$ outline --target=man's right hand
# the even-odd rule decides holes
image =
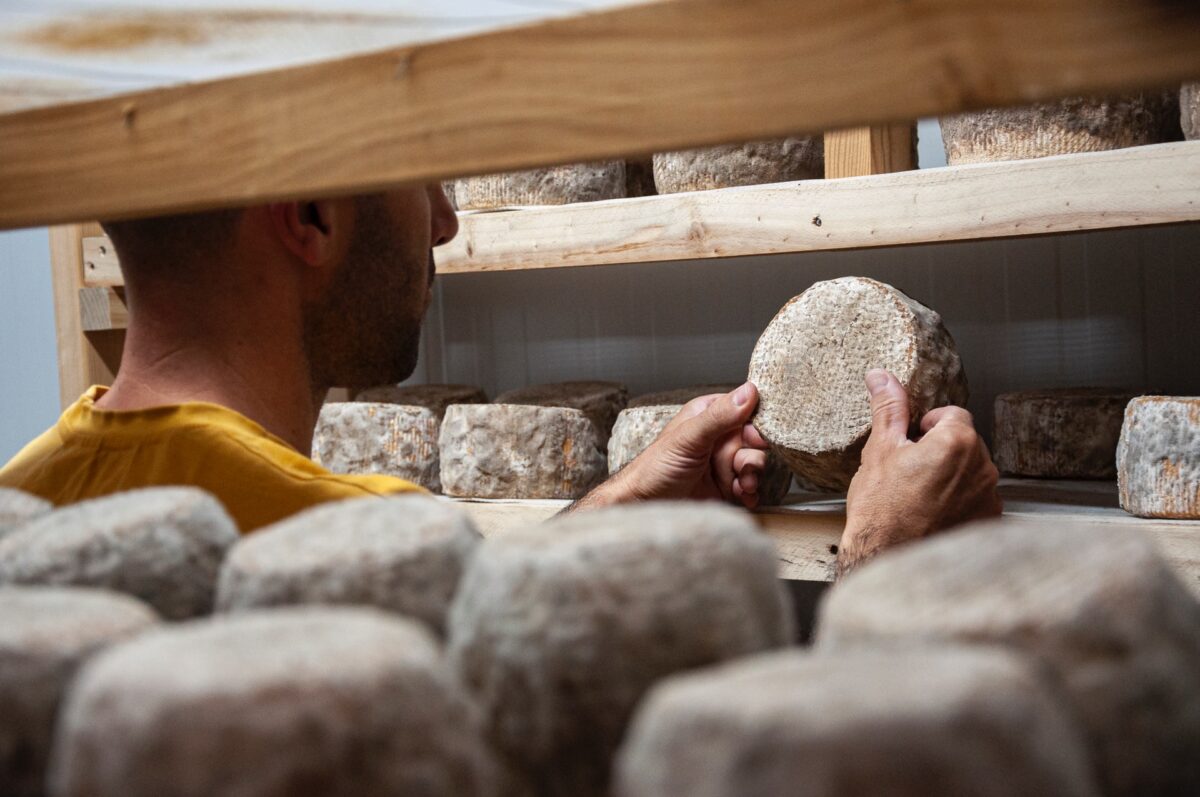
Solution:
[[[1002,507],[997,490],[998,472],[966,409],[950,406],[933,409],[920,420],[920,436],[914,441],[907,436],[910,424],[908,396],[896,378],[884,370],[873,370],[865,376],[871,398],[872,430],[862,453],[862,464],[851,483],[847,498],[847,522],[838,551],[839,576],[890,546],[918,538],[975,519],[999,515]]]

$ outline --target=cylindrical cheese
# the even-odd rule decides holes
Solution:
[[[1182,86],[1180,97],[1181,124],[1185,137],[1189,140],[1200,139],[1200,83],[1189,83]]]
[[[496,397],[495,403],[501,404],[575,408],[583,412],[595,425],[601,449],[605,448],[618,413],[628,404],[628,392],[625,386],[619,383],[606,381],[569,381],[523,387],[504,392]]]
[[[1074,97],[1055,102],[1022,107],[986,110],[941,118],[941,129],[947,160],[950,165],[1044,157],[1054,155],[1108,150],[1176,140],[1179,136],[1177,93],[1160,91],[1101,97]]]
[[[395,476],[415,483],[435,492],[440,492],[438,437],[441,423],[439,415],[429,408],[396,404],[360,402],[329,402],[322,407],[314,434],[312,454],[314,460],[332,472],[346,474],[381,474]]]
[[[10,532],[16,530],[19,526],[51,511],[54,507],[49,501],[20,490],[0,487],[0,539]]]
[[[481,210],[530,205],[557,205],[620,198],[626,195],[625,161],[609,161],[544,168],[500,174],[461,178],[454,181],[455,201],[459,210]]]
[[[661,194],[823,178],[824,171],[823,136],[795,137],[665,153],[654,154],[654,179],[657,191]]]
[[[1116,477],[1115,455],[1126,404],[1137,394],[1126,391],[1102,388],[1071,388],[1014,392],[998,395],[995,401],[994,460],[1001,474],[1012,476],[1075,479],[1112,479]]]
[[[1130,401],[1126,409],[1117,452],[1117,464],[1120,506],[1136,516],[1185,519],[1200,519],[1200,397],[1141,396]]]
[[[950,404],[965,405],[967,397],[966,379],[957,350],[939,315],[892,287],[868,278],[848,277],[817,283],[790,301],[777,314],[757,342],[751,358],[749,378],[759,389],[759,406],[752,423],[791,468],[797,479],[822,489],[845,491],[859,466],[861,451],[871,430],[870,399],[863,379],[870,369],[883,368],[893,373],[908,392],[910,416],[914,423],[930,409]]]
[[[359,402],[386,403],[420,407],[425,407],[434,411],[440,420],[447,406],[455,404],[487,403],[488,399],[482,389],[474,386],[454,384],[425,384],[421,385],[382,385],[364,389],[354,394],[353,400]]]

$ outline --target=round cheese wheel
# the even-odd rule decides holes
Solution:
[[[659,194],[693,191],[821,178],[824,174],[823,136],[793,137],[658,154],[654,155],[654,180]]]
[[[1002,474],[1011,476],[1080,479],[1112,479],[1116,477],[1115,454],[1126,405],[1136,394],[1126,391],[1102,388],[1072,388],[1015,392],[998,395],[995,401],[994,461]]]
[[[483,210],[517,206],[540,205],[557,205],[620,198],[626,196],[626,174],[624,161],[610,161],[543,168],[499,174],[462,178],[454,180],[454,195],[458,210]]]
[[[1116,457],[1121,508],[1137,516],[1186,519],[1200,519],[1200,397],[1141,396],[1127,404]]]

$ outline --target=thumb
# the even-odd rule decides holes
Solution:
[[[904,388],[894,376],[885,370],[873,369],[866,374],[865,380],[870,397],[870,405],[872,417],[871,439],[896,442],[907,440],[910,421],[908,396]]]
[[[690,453],[709,452],[719,439],[732,430],[739,429],[749,420],[757,404],[757,390],[753,383],[747,382],[729,393],[721,396],[709,404],[702,412],[679,425],[676,438],[679,445]]]

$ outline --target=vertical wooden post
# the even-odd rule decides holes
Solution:
[[[878,174],[916,169],[916,138],[915,125],[910,123],[897,123],[887,125],[855,128],[826,132],[824,141],[825,175],[827,179]]]
[[[83,286],[83,263],[82,240],[85,235],[96,235],[94,225],[66,225],[50,228],[50,247],[61,403],[65,407],[76,400],[91,384],[110,384],[118,362],[124,332],[116,331],[86,335],[82,327],[80,290]]]

